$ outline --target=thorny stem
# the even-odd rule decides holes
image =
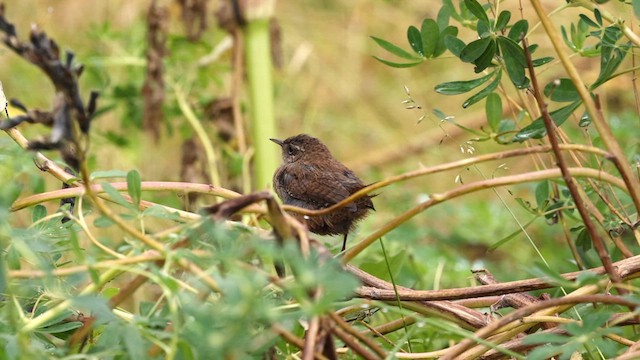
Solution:
[[[612,282],[619,285],[622,281],[612,265],[611,259],[603,242],[597,231],[596,227],[587,210],[583,199],[576,183],[569,172],[567,163],[560,149],[558,138],[556,131],[556,126],[549,113],[547,105],[542,97],[526,39],[522,38],[523,47],[531,81],[533,93],[539,108],[541,112],[547,135],[563,178],[573,199],[575,204],[598,255]],[[622,293],[627,293],[623,288],[617,289]]]

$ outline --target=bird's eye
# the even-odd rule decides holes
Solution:
[[[298,153],[299,152],[299,148],[296,146],[289,146],[288,145],[287,150],[288,155],[294,155]]]

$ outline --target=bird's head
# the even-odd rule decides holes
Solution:
[[[308,158],[313,158],[319,156],[330,156],[330,153],[327,147],[318,139],[305,134],[300,134],[283,140],[271,139],[270,140],[281,146],[283,161],[286,163],[291,163]]]

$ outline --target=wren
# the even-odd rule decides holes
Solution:
[[[312,210],[317,210],[327,208],[341,201],[366,186],[351,170],[334,158],[328,148],[318,139],[305,134],[301,134],[283,140],[269,139],[281,146],[283,163],[274,174],[273,181],[275,191],[285,204]],[[305,216],[295,213],[291,214],[301,222],[306,223],[311,232],[321,235],[344,235],[342,250],[345,251],[348,232],[354,228],[355,223],[365,217],[369,210],[375,210],[370,196],[366,195],[338,209],[327,214],[316,216]]]

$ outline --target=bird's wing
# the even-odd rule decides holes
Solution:
[[[284,185],[283,190],[285,197],[283,200],[286,204],[309,208],[310,205],[317,209],[328,207],[339,202],[351,194],[341,181],[340,174],[320,171],[313,171],[314,169],[310,169],[312,171],[296,172],[283,172],[280,176]],[[350,211],[356,211],[356,205],[352,202],[344,207]]]

